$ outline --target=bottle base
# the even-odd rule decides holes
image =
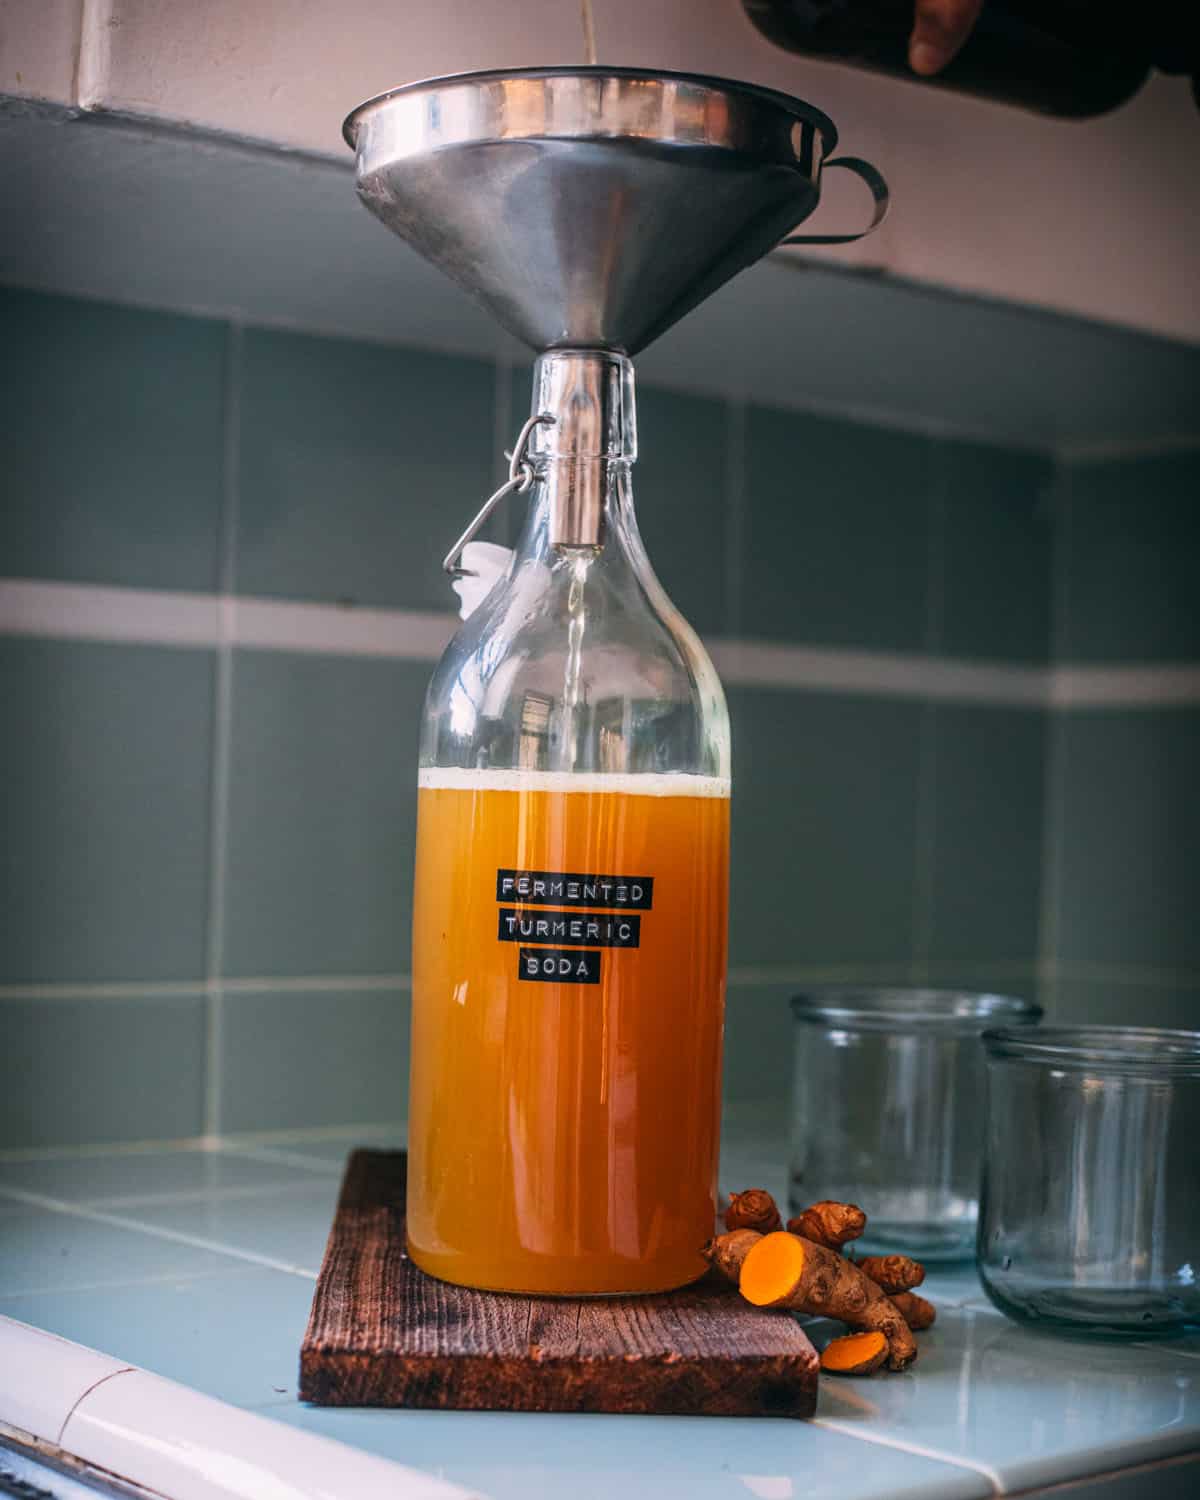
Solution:
[[[455,1263],[458,1258],[427,1254],[408,1246],[409,1258],[425,1275],[450,1285],[476,1291],[532,1297],[599,1300],[636,1296],[650,1296],[683,1289],[702,1279],[709,1268],[702,1262],[684,1272],[649,1274],[644,1279],[631,1275],[624,1277],[581,1277],[576,1281],[563,1277],[539,1278],[517,1268],[482,1267],[474,1271]]]
[[[1024,1278],[1019,1284],[1002,1284],[989,1277],[986,1267],[981,1267],[981,1280],[989,1300],[1007,1316],[1026,1325],[1041,1326],[1056,1334],[1090,1339],[1137,1340],[1178,1337],[1194,1325],[1200,1310],[1194,1298],[1189,1304],[1177,1295],[1151,1288],[1110,1287],[1054,1284]]]

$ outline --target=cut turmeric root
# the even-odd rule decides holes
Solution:
[[[733,1283],[738,1284],[742,1264],[750,1250],[763,1236],[753,1229],[737,1229],[711,1239],[702,1248],[701,1253],[711,1266]]]
[[[848,1375],[864,1375],[872,1373],[884,1363],[889,1351],[888,1339],[883,1332],[875,1330],[850,1334],[831,1340],[822,1351],[820,1358],[820,1367],[829,1373]]]
[[[899,1310],[911,1329],[915,1332],[924,1330],[932,1326],[936,1319],[936,1307],[928,1300],[914,1292],[905,1291],[893,1294],[890,1299]]]
[[[799,1215],[787,1221],[787,1231],[839,1252],[846,1243],[857,1238],[863,1233],[868,1218],[863,1210],[855,1205],[826,1200],[812,1204]]]
[[[749,1250],[741,1264],[739,1284],[742,1295],[755,1306],[785,1308],[839,1319],[856,1329],[881,1331],[887,1338],[889,1368],[902,1371],[916,1359],[917,1350],[911,1331],[901,1314],[880,1287],[852,1263],[829,1248],[785,1231],[764,1235]]]
[[[890,1295],[909,1291],[924,1282],[925,1272],[924,1266],[907,1256],[899,1253],[879,1256],[865,1256],[854,1261],[862,1271]]]

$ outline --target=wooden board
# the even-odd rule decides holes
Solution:
[[[714,1276],[680,1291],[649,1296],[590,1299],[541,1298],[470,1291],[426,1277],[406,1255],[404,1224],[405,1155],[359,1150],[349,1162],[301,1350],[300,1399],[322,1405],[506,1410],[806,1417],[814,1412],[818,1377],[817,1353],[791,1316],[754,1310]]]

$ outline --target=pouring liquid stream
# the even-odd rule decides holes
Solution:
[[[586,608],[585,589],[591,558],[588,553],[579,550],[571,559],[572,576],[568,594],[568,633],[563,695],[563,732],[560,738],[558,770],[568,772],[577,769],[579,730],[578,718],[582,669],[582,649],[586,625]]]
[[[584,60],[586,65],[595,66],[597,62],[597,54],[593,13],[591,0],[581,0],[581,21],[583,33],[584,49]]]

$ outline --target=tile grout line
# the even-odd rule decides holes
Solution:
[[[1047,714],[1044,755],[1041,866],[1037,943],[1038,965],[1044,977],[1039,985],[1038,1000],[1051,1015],[1056,1007],[1057,987],[1052,976],[1058,950],[1062,862],[1065,833],[1065,721],[1061,714]],[[1050,661],[1059,661],[1069,634],[1071,604],[1069,554],[1072,541],[1073,513],[1073,482],[1069,467],[1059,464],[1054,494],[1051,587]]]
[[[86,1208],[109,1212],[141,1207],[169,1206],[199,1202],[228,1202],[246,1199],[262,1199],[285,1198],[290,1194],[320,1186],[319,1177],[342,1171],[339,1165],[327,1163],[328,1171],[323,1174],[307,1163],[302,1169],[295,1160],[280,1154],[274,1157],[265,1152],[255,1157],[246,1152],[233,1150],[223,1153],[237,1159],[246,1158],[259,1162],[270,1162],[281,1169],[290,1168],[308,1174],[284,1179],[223,1187],[206,1187],[92,1196],[71,1200]],[[0,1193],[8,1186],[0,1176]],[[4,1163],[0,1162],[0,1175],[4,1171]],[[320,1160],[310,1157],[311,1163]]]
[[[202,996],[208,993],[210,982],[201,977],[193,981],[160,982],[149,980],[78,982],[19,985],[0,985],[0,1003],[6,1000],[37,1001],[89,999],[98,1000],[121,1000],[135,998],[172,998]],[[226,997],[262,994],[307,994],[330,990],[356,993],[411,989],[411,974],[358,975],[271,975],[248,978],[223,978],[220,989]]]
[[[930,980],[985,972],[997,979],[1069,980],[1150,989],[1200,989],[1200,970],[1059,960],[1050,957],[1034,960],[928,960],[923,967]],[[209,988],[206,980],[165,982],[133,980],[123,983],[106,982],[0,986],[0,1004],[69,1001],[113,1001],[206,996]],[[805,965],[732,964],[726,973],[729,985],[750,988],[796,983],[896,981],[912,966],[907,958],[899,957],[893,960],[869,963],[821,963]],[[226,1002],[243,995],[275,994],[368,993],[411,989],[410,974],[368,975],[267,976],[223,979],[219,987]]]
[[[511,379],[505,356],[498,351],[492,362],[493,383],[492,404],[492,471],[490,478],[497,483],[506,475],[506,466],[503,457],[503,450],[508,441],[508,431]]]
[[[726,595],[723,619],[731,640],[738,638],[742,625],[742,586],[745,539],[745,509],[747,502],[746,410],[744,400],[727,400],[725,404],[725,460],[722,478],[725,504],[725,571],[724,582]]]
[[[72,89],[73,101],[78,110],[91,110],[102,104],[107,90],[110,74],[113,0],[80,0],[78,33]]]
[[[929,531],[927,549],[927,587],[924,650],[931,655],[939,655],[944,643],[945,595],[945,576],[947,549],[946,535],[948,514],[947,495],[949,478],[947,457],[942,445],[933,445],[927,472],[929,512]]]
[[[1071,1496],[1101,1495],[1102,1487],[1113,1481],[1119,1482],[1135,1476],[1146,1476],[1168,1468],[1196,1464],[1196,1455],[1194,1450],[1151,1459],[1128,1466],[1120,1466],[1052,1482],[1048,1486],[1036,1482],[1030,1487],[1008,1492],[1012,1500],[1052,1500],[1056,1496],[1061,1496],[1063,1500],[1071,1500]]]
[[[45,1210],[104,1224],[218,1254],[309,1280],[316,1280],[316,1272],[279,1259],[239,1248],[201,1236],[190,1235],[136,1219],[14,1187],[0,1184],[0,1197],[12,1199]]]
[[[810,1419],[810,1424],[852,1439],[859,1440],[976,1473],[987,1481],[995,1496],[1005,1495],[1006,1490],[999,1472],[987,1464],[902,1439],[858,1429],[851,1423],[834,1418],[817,1416]]]
[[[922,704],[919,729],[911,913],[912,982],[927,984],[932,949],[934,882],[936,862],[937,740],[937,708],[931,703]],[[930,445],[926,466],[928,519],[929,525],[926,552],[926,602],[923,649],[931,656],[939,654],[943,643],[945,587],[947,466],[942,445]]]
[[[933,929],[933,892],[936,861],[937,733],[937,707],[927,703],[921,706],[918,735],[915,821],[916,825],[913,854],[913,885],[911,901],[911,948],[910,977],[912,982],[921,985],[929,984]]]
[[[175,1151],[219,1156],[223,1154],[238,1156],[249,1153],[268,1152],[270,1161],[277,1161],[273,1147],[319,1143],[346,1143],[348,1147],[359,1144],[363,1136],[406,1133],[406,1122],[398,1120],[374,1120],[322,1127],[306,1127],[234,1134],[217,1138],[198,1136],[179,1138],[150,1138],[137,1141],[88,1142],[38,1147],[0,1148],[0,1170],[7,1164],[59,1160],[81,1160],[111,1156],[123,1157]],[[327,1170],[329,1165],[323,1158],[307,1158],[306,1165],[319,1160],[321,1171]]]
[[[221,1148],[223,1153],[238,1158],[261,1162],[291,1166],[326,1177],[340,1175],[344,1169],[344,1163],[335,1162],[282,1147],[276,1148],[224,1143]],[[346,1154],[356,1148],[353,1142],[346,1140]]]
[[[18,1310],[10,1305],[25,1299],[49,1295],[62,1296],[122,1290],[147,1286],[170,1286],[232,1275],[255,1275],[261,1268],[232,1268],[221,1265],[210,1269],[134,1275],[127,1278],[113,1278],[89,1282],[66,1283],[29,1287],[16,1292],[8,1291],[0,1292],[0,1317],[15,1317]]]
[[[1037,941],[1039,984],[1038,1000],[1050,1020],[1056,1012],[1058,980],[1063,977],[1057,958],[1060,917],[1061,880],[1065,838],[1064,818],[1066,755],[1065,724],[1052,714],[1046,727],[1045,763],[1043,777],[1043,806],[1041,852],[1041,890],[1039,903]]]
[[[224,963],[229,792],[232,742],[233,644],[236,628],[236,554],[239,516],[241,392],[244,335],[239,323],[231,320],[227,325],[224,378],[222,492],[219,569],[219,639],[216,662],[209,827],[209,882],[205,963],[205,1055],[203,1113],[203,1134],[214,1137],[220,1133],[222,1117],[221,1061],[224,1024],[224,997],[220,982]]]
[[[512,392],[514,364],[507,352],[501,349],[495,356],[493,367],[493,436],[492,471],[488,481],[496,485],[507,478],[508,465],[503,453],[515,440],[516,435],[512,428],[513,409]],[[519,535],[520,512],[518,507],[506,506],[500,517],[499,531],[503,545],[515,548]]]

